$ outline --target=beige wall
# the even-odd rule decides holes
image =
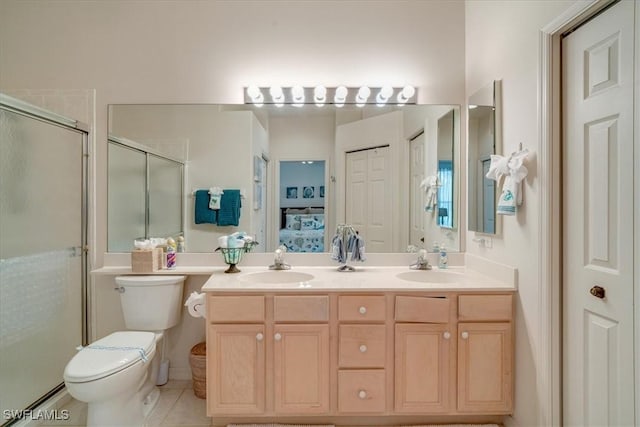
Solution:
[[[0,92],[19,94],[39,93],[37,89],[89,89],[93,95],[93,110],[87,114],[95,142],[92,148],[91,193],[91,268],[100,267],[106,246],[106,183],[107,105],[118,103],[242,103],[242,88],[250,84],[356,85],[411,84],[418,88],[420,103],[463,104],[464,97],[464,1],[458,0],[360,2],[356,1],[103,1],[62,0],[53,2],[34,0],[1,0],[0,10]],[[106,321],[94,331],[95,338],[123,325],[117,300],[111,300],[113,281],[105,278],[93,281],[95,303],[104,302],[93,315]],[[182,356],[202,337],[189,333],[174,341]],[[178,372],[184,372],[186,360],[182,357],[171,362]]]
[[[472,240],[474,233],[467,233],[466,250],[518,268],[520,292],[517,307],[516,413],[513,421],[524,426],[537,426],[536,352],[540,311],[539,303],[538,214],[539,193],[535,153],[538,148],[537,102],[538,30],[574,1],[383,1],[366,3],[347,1],[274,2],[270,1],[139,2],[3,0],[0,4],[0,91],[9,92],[25,89],[95,89],[95,127],[96,143],[93,193],[97,195],[93,209],[96,218],[94,266],[101,266],[101,254],[106,247],[106,128],[107,104],[114,103],[242,102],[241,88],[248,84],[268,85],[273,83],[310,85],[321,82],[328,86],[390,83],[396,85],[408,83],[418,86],[420,103],[464,103],[464,98],[494,79],[503,79],[504,153],[513,151],[520,141],[534,153],[529,164],[530,173],[524,185],[524,204],[516,217],[505,218],[502,237],[494,238],[492,249],[481,249]]]
[[[538,426],[539,392],[536,388],[537,354],[541,308],[539,302],[539,265],[538,248],[540,243],[538,210],[540,197],[537,175],[540,166],[534,153],[539,152],[538,105],[539,30],[575,2],[571,1],[487,1],[467,1],[465,5],[466,22],[465,26],[466,92],[470,95],[494,79],[502,79],[503,131],[503,153],[510,153],[516,150],[520,142],[533,153],[528,163],[529,175],[524,184],[524,205],[520,207],[516,216],[503,218],[502,236],[493,238],[493,248],[480,248],[472,240],[476,233],[470,232],[467,236],[467,252],[485,257],[498,262],[514,266],[518,269],[518,301],[516,305],[516,368],[515,413],[512,421],[521,426]]]
[[[106,245],[106,127],[107,105],[116,103],[242,103],[242,87],[252,84],[352,85],[412,84],[418,88],[420,103],[463,103],[464,96],[464,1],[458,0],[360,2],[356,1],[129,1],[125,2],[66,0],[47,2],[32,0],[4,0],[0,4],[0,90],[54,88],[96,90],[95,207],[96,228],[91,236],[94,241],[93,266],[100,266]]]

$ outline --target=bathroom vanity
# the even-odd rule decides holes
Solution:
[[[429,421],[474,422],[498,421],[513,410],[514,284],[502,282],[463,267],[446,270],[412,271],[405,267],[368,267],[349,273],[340,273],[329,267],[300,268],[290,271],[269,271],[262,267],[250,267],[235,275],[213,274],[202,289],[207,295],[207,414],[213,417],[214,425],[238,422],[287,422],[332,423],[337,425],[376,424]]]

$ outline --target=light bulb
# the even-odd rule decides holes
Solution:
[[[408,85],[404,87],[402,91],[403,95],[407,100],[414,96],[415,92],[415,88],[413,86],[409,85]]]
[[[317,106],[319,107],[323,106],[326,100],[326,93],[327,91],[325,87],[321,85],[319,85],[315,87],[314,92],[314,100]]]
[[[393,93],[393,88],[390,86],[383,86],[378,93],[376,97],[376,104],[379,106],[384,106],[392,95]]]
[[[279,103],[277,102],[282,102],[284,97],[282,89],[280,86],[271,86],[270,89],[270,94],[274,102]]]
[[[410,98],[414,96],[415,92],[415,88],[413,86],[407,85],[398,93],[397,99],[398,105],[404,105]]]
[[[254,85],[250,85],[252,86],[247,87],[246,92],[247,90],[247,95],[256,106],[260,107],[262,106],[264,101],[264,97],[262,93],[258,87]]]
[[[348,89],[344,86],[340,86],[336,88],[336,89],[334,97],[334,103],[336,107],[340,107],[344,106],[344,105],[348,91]]]
[[[369,88],[366,86],[362,86],[359,90],[356,97],[356,105],[359,107],[363,107],[369,97],[371,92]]]
[[[304,102],[305,96],[303,87],[299,86],[293,86],[291,90],[292,95],[294,103],[300,103]]]

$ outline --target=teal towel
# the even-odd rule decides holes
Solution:
[[[224,189],[223,192],[220,203],[220,209],[218,212],[217,224],[220,226],[238,226],[239,224],[241,204],[241,199],[240,190],[232,190]]]
[[[209,208],[210,195],[208,190],[197,190],[195,196],[195,219],[195,224],[201,224],[205,223],[216,224],[217,222],[217,212]]]

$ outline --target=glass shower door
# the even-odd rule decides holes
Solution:
[[[66,365],[76,352],[76,347],[83,344],[86,321],[85,307],[86,255],[84,249],[86,240],[84,199],[86,174],[85,170],[86,134],[82,131],[0,105],[0,409],[4,415],[1,423],[8,420],[6,411],[22,410],[29,407],[63,385],[63,372]]]

